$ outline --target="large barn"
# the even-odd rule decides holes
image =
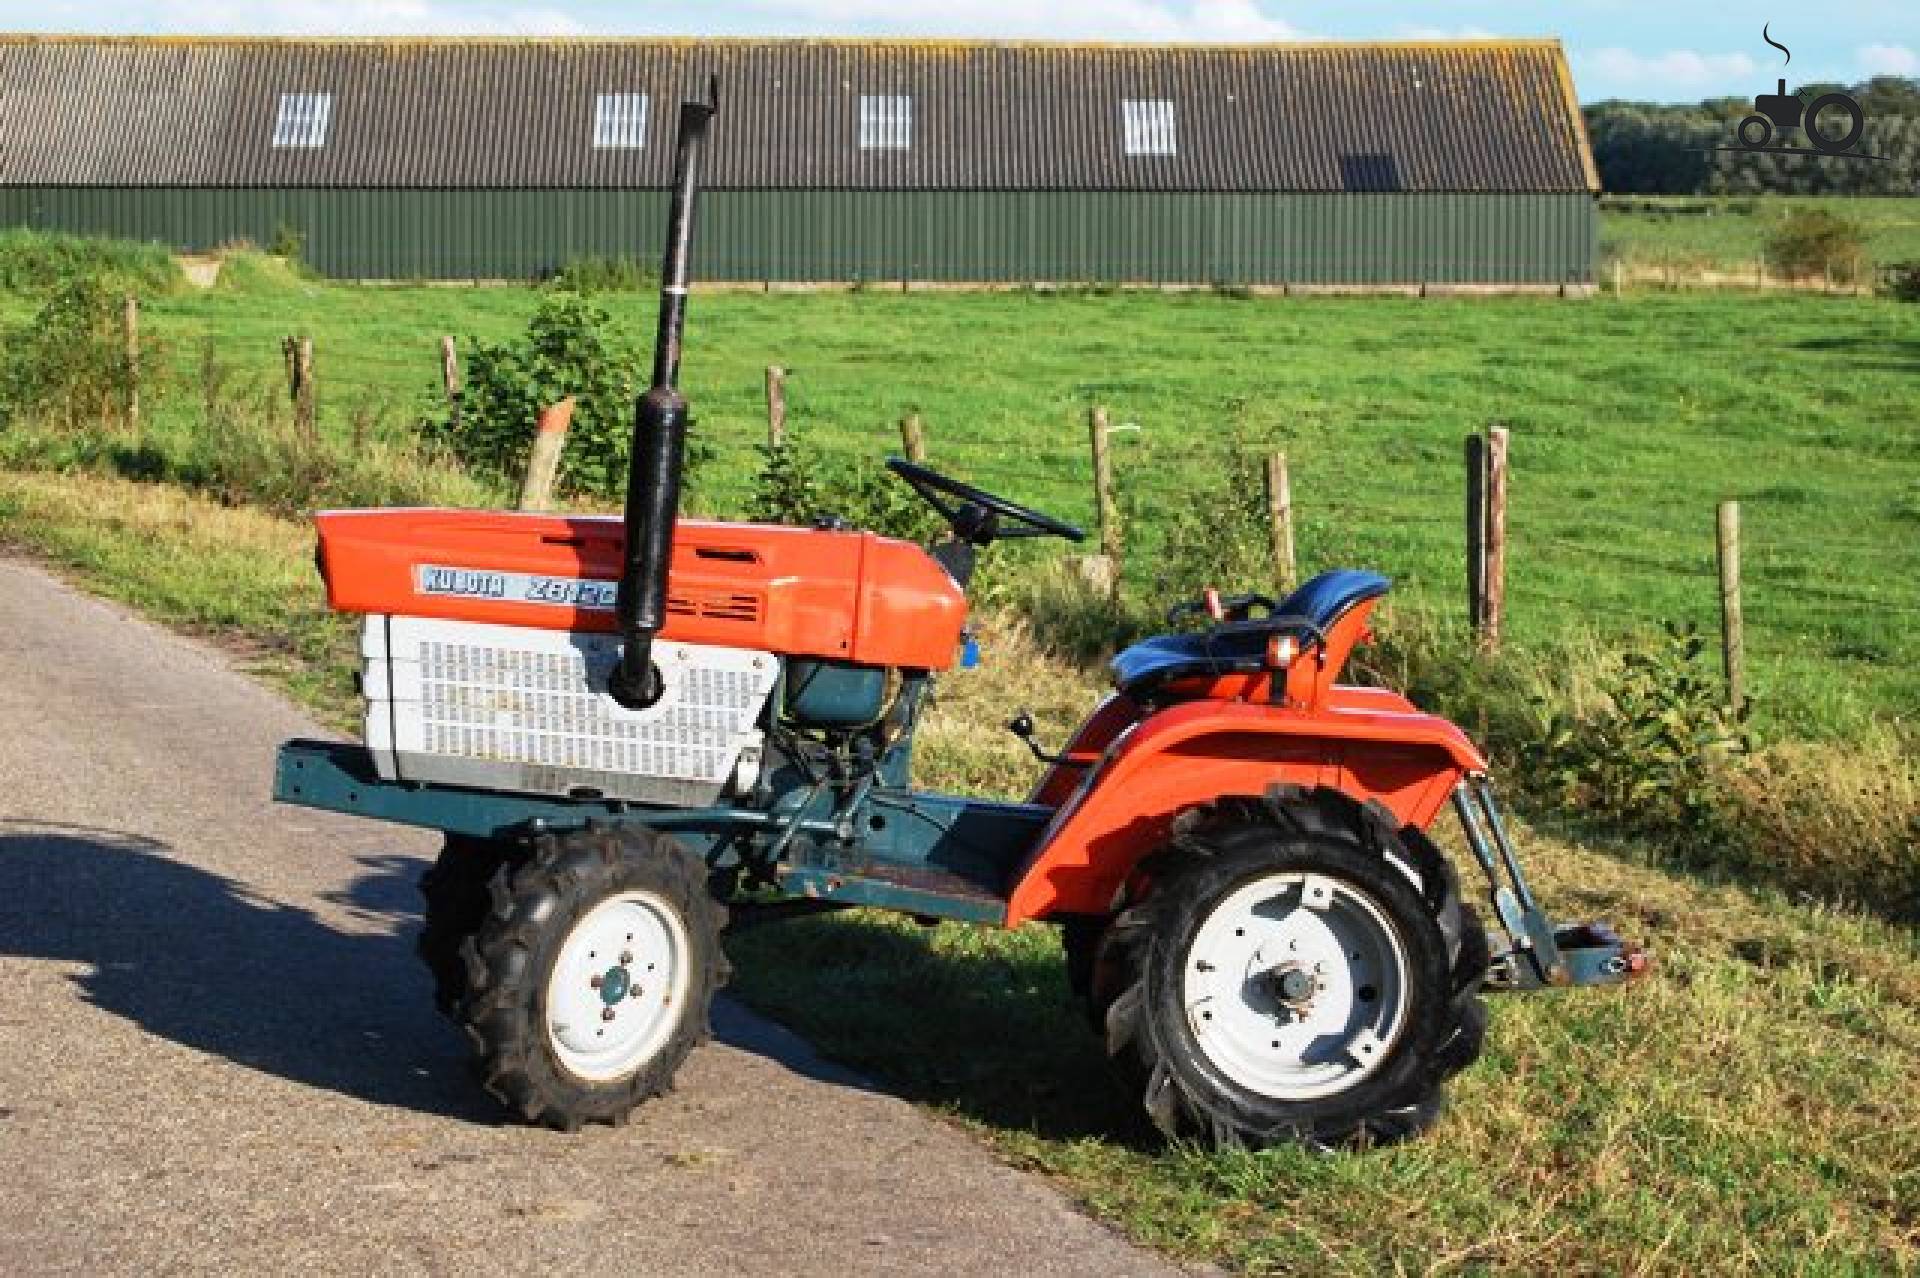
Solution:
[[[713,139],[696,263],[703,280],[788,281],[1585,286],[1594,272],[1597,182],[1566,58],[1557,40],[1170,47],[868,40],[310,40],[0,37],[0,223],[160,240],[187,251],[293,233],[320,272],[354,278],[535,278],[583,255],[652,258],[663,221],[676,105],[719,76],[724,109]]]

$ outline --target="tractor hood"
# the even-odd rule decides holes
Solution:
[[[967,613],[964,595],[942,568],[918,545],[865,532],[684,520],[675,524],[663,638],[872,665],[937,670],[952,666]],[[329,511],[316,515],[319,564],[333,609],[345,612],[443,618],[554,630],[607,632],[616,630],[615,604],[625,545],[624,525],[619,518],[440,509]]]

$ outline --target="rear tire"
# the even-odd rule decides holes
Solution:
[[[1478,995],[1487,967],[1487,938],[1444,858],[1416,830],[1396,831],[1385,810],[1334,791],[1287,787],[1259,799],[1233,799],[1181,817],[1171,844],[1142,865],[1152,885],[1146,898],[1117,915],[1102,937],[1090,971],[1091,1008],[1106,1034],[1109,1055],[1162,1133],[1230,1148],[1293,1142],[1316,1146],[1383,1144],[1411,1137],[1431,1126],[1443,1109],[1443,1083],[1479,1056],[1487,1022]]]
[[[1803,127],[1813,148],[1825,153],[1834,154],[1846,151],[1859,141],[1864,131],[1864,117],[1861,107],[1846,94],[1830,93],[1817,98],[1806,107],[1803,117]],[[1818,126],[1818,116],[1830,107],[1846,118],[1848,128],[1838,137],[1830,137],[1822,133]]]
[[[469,986],[458,1014],[477,1050],[477,1069],[487,1090],[530,1122],[570,1131],[587,1122],[623,1123],[634,1107],[668,1090],[688,1053],[709,1035],[710,1001],[729,973],[719,939],[727,911],[710,893],[705,862],[669,836],[638,826],[598,827],[535,839],[529,859],[495,874],[486,917],[461,948]]]

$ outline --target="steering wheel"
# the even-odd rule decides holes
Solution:
[[[921,465],[891,456],[886,462],[887,468],[904,480],[924,500],[945,517],[961,540],[982,546],[999,539],[1057,536],[1076,542],[1084,541],[1085,532],[1080,528],[939,473]],[[1012,527],[1001,528],[997,517],[1013,521]],[[987,517],[969,513],[969,506]]]

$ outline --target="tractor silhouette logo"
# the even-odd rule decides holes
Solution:
[[[1723,151],[1802,155],[1815,153],[1849,159],[1876,160],[1885,158],[1852,151],[1863,135],[1865,120],[1859,103],[1841,91],[1826,93],[1805,104],[1797,95],[1788,93],[1786,78],[1777,79],[1777,93],[1757,95],[1754,112],[1741,120],[1736,130],[1739,146],[1715,148]],[[1812,149],[1783,145],[1769,145],[1777,131],[1785,132],[1802,128]],[[1844,121],[1844,131],[1830,135],[1820,128],[1822,115]],[[1767,26],[1763,25],[1763,41],[1786,54],[1786,62],[1791,63],[1791,51],[1784,45],[1772,40]]]

